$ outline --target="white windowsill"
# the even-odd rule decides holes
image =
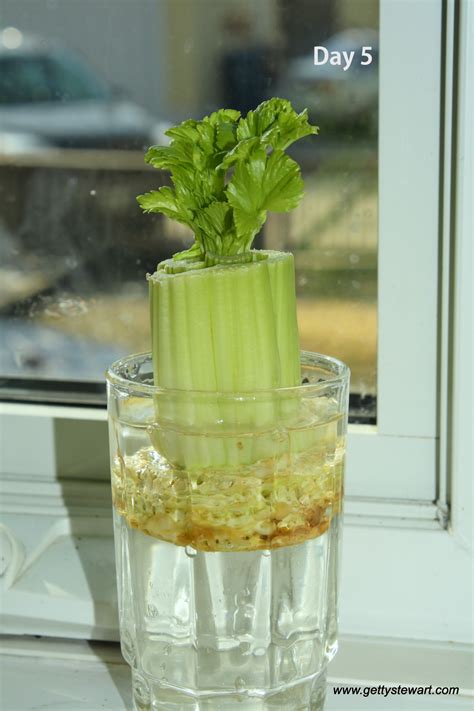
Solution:
[[[473,692],[467,688],[472,682],[472,656],[467,646],[457,645],[411,642],[404,640],[346,637],[341,640],[341,650],[330,667],[330,685],[327,696],[326,711],[355,711],[359,709],[378,711],[440,711],[472,708]],[[6,711],[36,711],[53,708],[59,711],[129,711],[131,707],[131,685],[129,668],[123,661],[117,644],[91,643],[80,641],[24,637],[5,637],[2,646],[2,708]],[[375,686],[381,684],[460,686],[460,695],[455,697],[421,696],[336,696],[332,690],[335,685]]]

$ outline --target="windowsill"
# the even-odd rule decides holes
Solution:
[[[468,646],[365,638],[347,637],[341,640],[341,650],[330,667],[330,679],[326,707],[327,711],[355,711],[359,709],[378,711],[413,711],[424,710],[429,711],[471,708],[473,692],[467,688],[472,682],[472,659]],[[12,637],[5,637],[2,649],[2,707],[11,711],[33,711],[52,707],[60,711],[100,711],[128,711],[131,707],[131,685],[129,668],[123,661],[117,644],[89,643],[84,641]],[[375,696],[336,696],[332,690],[335,685],[375,686],[381,684],[460,686],[460,696]]]

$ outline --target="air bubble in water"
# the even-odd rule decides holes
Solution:
[[[138,364],[136,363],[133,363],[129,364],[124,368],[125,374],[127,378],[132,380],[136,379],[140,369]]]
[[[246,683],[244,678],[239,676],[235,680],[235,685],[236,689],[240,690],[244,690],[246,686]]]
[[[241,642],[239,646],[239,650],[242,655],[247,656],[251,653],[251,644],[248,642]]]
[[[185,548],[185,552],[187,556],[192,558],[196,556],[197,555],[197,551],[192,547],[190,546],[186,546]]]
[[[249,589],[247,587],[235,595],[234,601],[236,605],[236,606],[245,605],[251,593]]]

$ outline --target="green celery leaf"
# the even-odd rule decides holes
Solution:
[[[180,204],[172,188],[165,186],[156,191],[152,191],[138,196],[137,200],[141,208],[146,212],[158,212],[163,214],[182,223],[192,225],[192,212]]]
[[[289,211],[298,205],[303,195],[304,187],[303,182],[298,164],[281,150],[276,150],[269,155],[267,160],[262,184],[261,197],[263,208],[270,211],[281,212]]]
[[[222,202],[214,202],[200,212],[198,219],[201,223],[202,228],[210,231],[214,231],[221,234],[231,226],[231,221],[229,224],[229,214],[231,209],[228,203]]]
[[[240,161],[245,161],[251,158],[253,152],[261,148],[261,139],[258,137],[255,137],[242,140],[224,156],[222,162],[217,166],[219,170],[228,170],[231,166]]]
[[[261,209],[261,190],[263,177],[266,165],[266,154],[264,149],[253,149],[250,160],[243,159],[236,164],[234,173],[226,188],[228,202],[235,208],[240,209],[250,214]]]
[[[211,114],[208,118],[209,122],[214,126],[216,131],[215,138],[215,144],[219,151],[227,151],[234,147],[237,141],[236,134],[236,128],[237,122],[240,117],[240,112],[235,110],[227,109],[222,109]]]
[[[235,126],[230,123],[223,123],[218,124],[216,131],[216,147],[222,152],[230,150],[235,146],[236,142],[236,133]]]
[[[198,139],[196,143],[193,155],[194,164],[198,170],[206,168],[210,166],[215,149],[215,144],[216,128],[208,122],[199,122],[197,127],[198,135]]]
[[[282,113],[270,129],[262,136],[262,140],[266,143],[270,144],[274,149],[284,150],[295,141],[308,135],[317,134],[319,128],[309,125],[307,117],[307,112],[306,110],[300,114],[292,113]]]
[[[239,239],[232,253],[238,253],[249,250],[253,240],[260,230],[266,220],[267,214],[265,210],[254,211],[250,213],[240,208],[236,207],[233,211],[234,221],[237,235]]]
[[[260,158],[247,162],[237,163],[233,177],[227,187],[227,197],[229,202],[234,208],[234,216],[237,210],[247,214],[250,218],[263,210],[278,211],[288,211],[297,206],[303,195],[303,185],[298,164],[282,151],[278,150],[267,156],[260,151]],[[242,226],[243,217],[240,213],[237,219]]]
[[[145,156],[145,161],[157,169],[172,170],[177,167],[181,167],[182,170],[192,170],[192,161],[193,143],[183,141],[181,142],[174,142],[168,146],[152,146],[147,152]]]
[[[240,118],[240,111],[231,109],[221,109],[214,112],[207,117],[208,121],[213,125],[218,125],[222,123],[226,123],[233,124]]]
[[[205,208],[195,213],[195,221],[199,227],[202,241],[205,251],[217,254],[222,253],[222,238],[233,229],[231,206],[226,202],[214,202]]]
[[[170,172],[173,188],[165,187],[138,197],[139,203],[146,212],[161,212],[171,218],[188,225],[194,232],[196,243],[180,259],[200,257],[211,251],[216,254],[237,254],[250,249],[252,241],[264,223],[268,211],[286,211],[296,207],[302,197],[303,185],[298,165],[283,152],[295,140],[317,132],[317,128],[308,123],[307,111],[296,113],[288,100],[273,98],[261,104],[243,118],[238,111],[227,109],[217,111],[199,121],[190,119],[166,132],[172,142],[167,146],[152,146],[146,154],[146,161],[156,168]]]
[[[215,175],[209,175],[207,180],[197,180],[194,174],[181,176],[179,170],[172,173],[172,178],[177,198],[180,204],[193,211],[207,206],[214,198],[214,194],[213,183],[215,179]]]
[[[237,131],[237,136],[240,141],[255,136],[261,136],[272,127],[281,115],[285,113],[290,114],[296,114],[289,101],[277,98],[273,98],[263,102],[253,111],[249,111],[245,119],[241,119]]]
[[[255,110],[248,113],[246,118],[240,120],[237,132],[237,139],[243,140],[256,136],[262,137],[263,142],[275,149],[284,149],[298,139],[308,135],[317,133],[318,129],[308,123],[307,110],[297,114],[288,100],[273,98],[260,104]]]
[[[188,119],[177,126],[172,128],[165,131],[165,135],[166,135],[173,139],[182,139],[193,142],[197,139],[197,126],[199,122],[192,119]]]
[[[257,136],[262,136],[271,126],[274,122],[278,113],[282,111],[285,103],[290,103],[280,99],[271,99],[271,100],[263,102],[253,111],[249,111],[246,117],[240,120],[237,130],[237,139],[243,140]]]

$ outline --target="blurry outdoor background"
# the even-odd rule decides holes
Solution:
[[[73,402],[78,386],[101,381],[107,364],[122,354],[149,350],[149,334],[146,273],[155,270],[156,263],[190,243],[185,229],[161,216],[142,215],[134,196],[163,184],[168,178],[143,164],[143,152],[150,145],[163,142],[166,128],[188,117],[199,118],[222,105],[246,111],[272,95],[290,99],[298,110],[308,107],[311,121],[320,127],[320,136],[306,138],[289,152],[301,163],[307,191],[300,207],[289,215],[271,215],[255,246],[293,251],[297,268],[298,316],[302,348],[341,357],[351,366],[353,402],[362,406],[362,415],[373,416],[376,391],[377,284],[377,228],[378,0],[36,0],[0,0],[0,376],[5,387],[36,386],[51,388],[57,380]],[[356,52],[351,68],[313,65],[313,46]],[[372,65],[360,67],[361,46],[372,46]]]

